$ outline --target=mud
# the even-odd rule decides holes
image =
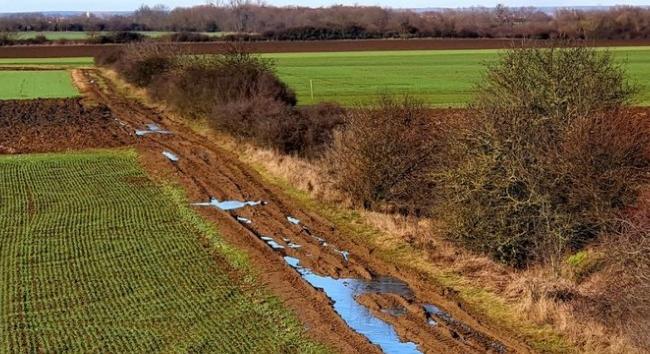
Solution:
[[[373,315],[393,327],[402,342],[414,342],[420,351],[428,353],[467,353],[496,351],[491,343],[499,343],[499,348],[509,352],[530,352],[529,348],[499,328],[483,324],[480,319],[467,312],[457,302],[445,297],[421,275],[399,269],[372,256],[372,250],[355,237],[314,213],[298,207],[278,189],[265,184],[263,178],[240,161],[231,153],[219,147],[218,141],[211,141],[163,112],[142,105],[119,94],[112,84],[93,68],[75,72],[75,79],[90,98],[108,106],[131,131],[153,121],[174,135],[150,135],[138,138],[136,144],[143,166],[155,177],[175,180],[182,184],[190,201],[223,200],[245,201],[262,200],[263,204],[228,210],[217,208],[194,206],[206,219],[217,224],[221,235],[230,243],[246,252],[257,269],[265,270],[260,276],[261,283],[282,299],[285,304],[295,312],[313,337],[329,345],[339,352],[352,353],[375,353],[381,350],[365,337],[356,332],[336,313],[330,298],[303,279],[302,275],[284,261],[287,256],[299,260],[300,266],[316,275],[333,279],[355,279],[368,281],[382,277],[399,280],[394,284],[407,284],[410,291],[388,294],[378,292],[361,295],[379,296],[369,308]],[[423,304],[433,304],[471,330],[472,335],[465,335],[440,319],[441,325],[432,326],[428,321]],[[406,309],[404,316],[392,316],[389,311],[381,311],[385,306],[379,299],[389,295]],[[179,156],[179,162],[172,164],[160,153],[164,150],[172,151]],[[287,217],[295,218],[299,223],[291,223]]]
[[[12,100],[0,101],[0,154],[8,154],[63,151],[73,149],[100,148],[109,148],[133,144],[135,140],[131,133],[118,124],[110,110],[105,105],[90,106],[82,104],[80,99],[41,99],[37,100]]]
[[[497,49],[508,48],[521,40],[501,39],[426,39],[388,40],[343,40],[321,41],[280,41],[247,42],[242,44],[250,51],[260,53],[318,52],[357,51],[406,50],[436,50],[459,49]],[[95,56],[107,50],[115,50],[123,45],[25,45],[19,46],[0,47],[0,58],[37,58],[60,57],[82,57]],[[200,54],[208,54],[221,53],[233,44],[229,42],[212,42],[210,43],[178,43],[174,45],[184,52]],[[645,46],[650,45],[650,39],[641,39],[639,40],[610,40],[588,41],[588,45],[604,47],[611,46]]]

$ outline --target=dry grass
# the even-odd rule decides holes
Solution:
[[[374,245],[383,250],[404,249],[407,244],[408,263],[413,267],[437,275],[438,280],[449,276],[449,284],[466,300],[479,309],[482,304],[472,304],[471,301],[491,303],[503,303],[509,314],[496,312],[492,315],[509,317],[506,321],[521,324],[520,329],[544,338],[549,337],[548,328],[560,333],[581,351],[593,353],[643,353],[642,349],[635,346],[635,342],[624,333],[593,318],[585,315],[580,308],[587,289],[569,280],[558,276],[552,269],[543,266],[531,267],[524,270],[516,270],[497,263],[487,257],[471,253],[442,238],[435,230],[444,226],[434,219],[407,217],[400,215],[354,209],[362,221],[371,227],[381,231],[381,236],[373,240]],[[353,207],[325,181],[323,173],[316,163],[299,158],[282,155],[268,149],[232,144],[228,144],[228,148],[237,151],[244,161],[284,180],[295,188],[308,193],[312,199],[329,201],[349,209]],[[563,345],[555,344],[552,336],[542,341],[538,348],[546,348],[550,351]],[[471,295],[478,283],[484,293],[480,295]]]

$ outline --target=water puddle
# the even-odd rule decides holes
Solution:
[[[274,250],[280,250],[285,248],[285,247],[276,242],[273,238],[264,236],[260,237],[263,241],[264,241]]]
[[[237,220],[240,222],[246,224],[252,224],[252,221],[250,219],[243,217],[239,217],[238,215]]]
[[[288,245],[289,248],[294,249],[300,249],[302,246],[298,244],[291,242],[289,242]]]
[[[374,316],[370,310],[356,301],[356,296],[367,293],[392,293],[407,297],[414,297],[408,285],[396,279],[388,277],[378,277],[371,280],[355,279],[335,279],[331,277],[314,274],[310,269],[300,266],[300,260],[286,255],[285,261],[293,268],[310,284],[316,288],[322,289],[333,302],[334,309],[351,328],[369,339],[371,343],[377,345],[386,353],[421,353],[414,342],[402,342],[396,332],[393,326]]]
[[[150,124],[146,124],[146,129],[144,130],[136,130],[135,133],[136,136],[144,136],[150,134],[161,134],[165,135],[168,134],[172,134],[170,131],[162,129],[161,127],[154,123],[148,123]]]
[[[483,343],[493,351],[499,353],[504,353],[507,351],[505,346],[501,343],[485,336],[482,334],[475,331],[465,324],[453,318],[450,314],[431,304],[422,305],[427,317],[427,323],[432,326],[437,326],[438,322],[443,322],[451,328],[465,336],[473,337]]]
[[[172,162],[177,162],[179,161],[179,157],[175,154],[169,151],[166,150],[161,153],[166,157],[166,158]]]
[[[234,200],[224,201],[220,201],[216,198],[212,197],[209,202],[192,203],[192,205],[196,206],[213,207],[226,211],[239,209],[248,206],[256,206],[262,204],[263,206],[263,202],[259,201],[238,201]]]
[[[287,219],[291,224],[298,225],[300,224],[300,220],[291,216],[287,216]]]

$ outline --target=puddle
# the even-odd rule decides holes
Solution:
[[[302,247],[301,245],[291,242],[289,244],[288,242],[288,247],[294,249],[298,249]]]
[[[315,288],[323,289],[325,293],[334,303],[333,308],[351,328],[369,339],[371,343],[378,345],[386,353],[421,353],[414,342],[402,342],[396,332],[393,326],[374,316],[370,310],[356,301],[357,295],[376,292],[397,294],[406,297],[413,297],[412,293],[406,284],[396,279],[388,277],[379,277],[372,280],[352,279],[340,279],[314,274],[310,269],[300,266],[300,261],[296,258],[286,256],[285,260],[292,268],[296,269],[303,278]]]
[[[260,239],[261,239],[267,243],[273,250],[277,250],[284,249],[285,247],[276,242],[273,238],[265,236],[260,237]]]
[[[161,127],[154,123],[148,123],[150,124],[146,124],[146,130],[136,130],[135,132],[136,136],[144,136],[150,134],[172,134],[171,132],[163,129]]]
[[[192,205],[196,206],[200,206],[213,207],[226,211],[238,209],[248,206],[256,206],[264,203],[260,201],[237,201],[233,200],[227,201],[220,201],[215,198],[211,198],[209,202],[193,203]]]
[[[349,255],[350,255],[348,251],[338,251],[347,263],[349,260]]]
[[[247,224],[251,224],[252,222],[251,220],[243,217],[239,217],[238,215],[237,219],[239,222]]]
[[[432,326],[437,326],[438,322],[433,316],[440,320],[465,336],[473,336],[492,350],[498,353],[503,353],[507,352],[506,347],[501,343],[485,336],[482,334],[475,331],[465,324],[453,318],[450,314],[431,304],[424,304],[423,308],[427,316],[427,323]]]
[[[298,225],[300,224],[300,220],[291,216],[287,216],[287,219],[291,224]]]
[[[162,154],[168,159],[172,162],[177,162],[179,161],[179,157],[175,154],[171,152],[167,151],[163,151]]]

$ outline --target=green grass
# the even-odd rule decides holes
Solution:
[[[498,50],[445,50],[443,51],[396,51],[372,52],[302,53],[270,54],[264,56],[276,60],[278,75],[297,92],[299,104],[304,105],[326,101],[334,101],[345,105],[366,104],[372,103],[380,93],[407,94],[423,99],[429,105],[439,107],[458,107],[466,105],[472,98],[476,84],[480,81],[485,69],[485,64],[495,60],[498,54]],[[630,80],[641,86],[641,91],[636,102],[641,105],[650,105],[650,47],[619,47],[610,49],[627,69]],[[92,58],[61,58],[59,59],[0,59],[0,65],[57,65],[74,67],[92,65]],[[313,82],[314,100],[311,99],[310,80]]]
[[[0,58],[0,66],[13,66],[17,67],[26,66],[39,66],[50,67],[54,66],[59,67],[73,68],[82,67],[88,67],[94,65],[94,60],[90,57],[79,57],[75,58]]]
[[[0,158],[0,329],[0,352],[112,352],[160,352],[251,353],[318,352],[324,349],[306,339],[302,325],[256,284],[245,256],[224,244],[212,227],[204,223],[188,206],[182,192],[168,186],[159,186],[150,181],[138,165],[134,151],[117,150],[62,154],[42,154]],[[200,239],[208,240],[208,246],[201,246]]]
[[[303,105],[326,101],[332,101],[347,105],[372,103],[380,93],[407,94],[420,98],[430,105],[439,107],[454,106],[464,106],[471,100],[476,84],[480,82],[485,68],[484,64],[494,61],[498,55],[498,50],[446,50],[442,51],[403,51],[270,54],[266,56],[276,60],[278,75],[297,92],[299,103]],[[650,105],[650,47],[611,48],[617,59],[625,63],[630,79],[643,86],[638,98],[639,104]],[[311,100],[310,79],[313,83],[314,100]]]
[[[72,83],[72,80],[69,72],[62,70],[52,70],[50,71],[0,71],[0,100],[5,99],[24,99],[47,98],[66,98],[78,96],[79,93]]]

